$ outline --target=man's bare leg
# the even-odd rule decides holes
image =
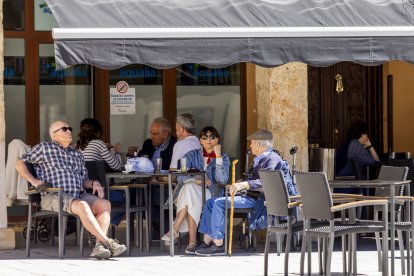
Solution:
[[[96,219],[99,224],[102,231],[107,235],[108,229],[109,229],[110,221],[111,206],[110,202],[104,199],[97,199],[92,206],[92,210],[93,214],[95,214]]]
[[[85,201],[81,201],[77,199],[76,199],[72,201],[71,206],[72,213],[78,216],[80,219],[83,225],[90,233],[96,237],[96,241],[99,242],[105,243],[108,239],[106,235],[105,231],[103,231],[101,227],[88,204]]]

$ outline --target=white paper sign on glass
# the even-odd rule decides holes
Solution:
[[[125,81],[121,81],[116,84],[115,88],[110,88],[110,109],[111,115],[118,115],[135,114],[136,112],[135,88],[130,88]]]

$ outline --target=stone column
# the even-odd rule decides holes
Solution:
[[[285,160],[289,161],[292,167],[292,157],[289,150],[294,146],[298,147],[296,170],[308,170],[308,107],[307,96],[308,92],[307,81],[307,64],[294,62],[274,68],[268,68],[256,67],[256,84],[257,106],[258,128],[264,128],[272,132],[274,137],[274,148],[281,152]]]
[[[5,120],[4,93],[4,81],[3,77],[4,67],[4,51],[3,45],[4,45],[3,20],[3,2],[4,1],[0,0],[0,65],[0,130],[0,249],[11,249],[15,248],[15,235],[14,230],[7,228],[7,213],[6,198],[5,175],[5,127],[6,129]]]

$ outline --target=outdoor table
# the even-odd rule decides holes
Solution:
[[[170,239],[170,257],[174,256],[174,250],[173,231],[171,231],[173,224],[173,202],[172,198],[173,192],[173,176],[193,176],[200,175],[202,180],[202,199],[203,205],[205,202],[205,171],[187,171],[183,172],[179,171],[166,171],[168,172],[163,172],[143,173],[139,172],[127,173],[106,173],[106,181],[107,189],[109,192],[109,187],[111,180],[120,179],[135,179],[140,178],[163,177],[168,177],[168,201],[169,217]],[[160,192],[160,233],[162,236],[164,233],[164,223],[163,212],[164,210],[163,205],[164,198],[162,197],[165,194]],[[150,204],[149,217],[147,220],[147,227],[151,227],[151,206]],[[150,183],[149,194],[149,200],[151,197],[151,185]],[[163,247],[164,243],[160,242],[160,246]]]
[[[390,211],[390,222],[391,238],[390,236],[391,244],[391,276],[395,276],[395,267],[394,262],[395,258],[394,254],[395,248],[395,195],[395,186],[406,185],[407,189],[407,194],[410,194],[410,180],[400,181],[393,181],[371,180],[330,180],[329,184],[331,188],[390,188]],[[387,261],[385,271],[383,271],[383,275],[388,275],[388,263]]]

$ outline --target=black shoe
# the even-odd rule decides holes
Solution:
[[[195,254],[199,256],[221,256],[225,254],[225,252],[224,245],[220,246],[215,245],[217,244],[212,243],[207,247],[196,250]]]
[[[187,246],[186,250],[185,251],[186,254],[191,255],[196,255],[195,251],[196,252],[199,249],[201,249],[209,247],[209,244],[207,244],[203,241],[200,242],[196,245],[192,247]]]

